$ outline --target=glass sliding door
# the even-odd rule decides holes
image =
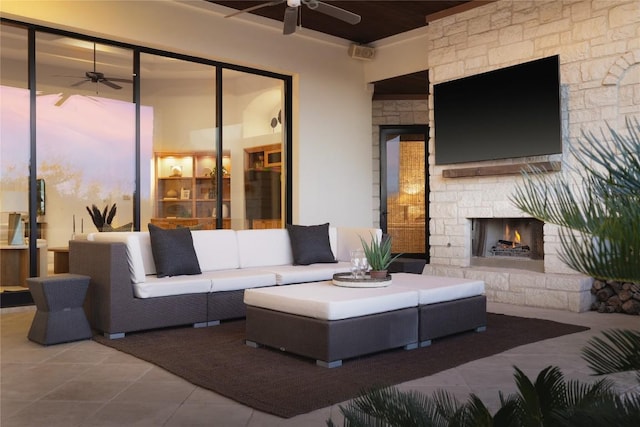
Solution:
[[[284,226],[283,204],[285,163],[284,152],[284,84],[282,80],[231,70],[223,70],[223,147],[228,150],[230,163],[230,183],[231,201],[227,209],[233,229],[241,229],[280,228]]]
[[[227,181],[218,189],[216,175],[225,171],[217,171],[218,158],[216,116],[216,70],[214,66],[156,55],[143,53],[141,57],[141,123],[142,131],[141,166],[143,178],[149,177],[149,187],[143,184],[142,219],[143,230],[149,222],[164,228],[174,228],[181,226],[209,229],[216,228],[217,218],[223,214],[219,201],[230,198]],[[223,166],[228,153],[223,152]],[[224,222],[224,228],[230,228],[229,222]],[[145,194],[145,187],[151,190]],[[144,165],[149,165],[145,173]]]
[[[36,36],[36,59],[37,174],[46,184],[46,236],[50,247],[64,248],[75,235],[86,233],[131,230],[133,222],[136,160],[135,149],[135,107],[132,94],[133,50],[54,34],[38,32]]]
[[[2,306],[17,305],[27,302],[30,298],[26,289],[26,278],[31,276],[33,269],[37,275],[47,276],[47,247],[44,232],[43,211],[39,212],[36,234],[36,263],[35,270],[31,264],[29,238],[29,190],[31,153],[30,130],[30,96],[28,80],[28,38],[28,31],[24,28],[3,23],[0,27],[0,175],[0,286]],[[6,291],[25,291],[21,292],[4,292]]]
[[[381,159],[382,163],[381,172],[382,183],[381,200],[381,226],[384,232],[392,236],[392,253],[402,253],[407,257],[428,258],[427,239],[428,212],[427,155],[426,148],[427,128],[423,126],[406,126],[395,128],[382,128],[380,134]]]
[[[237,229],[282,227],[292,207],[286,196],[288,139],[291,133],[292,81],[290,76],[104,40],[97,41],[82,35],[3,20],[0,26],[0,244],[2,248],[2,286],[23,286],[28,275],[63,273],[55,260],[66,258],[69,240],[84,233],[128,230],[154,222],[164,227],[221,228]],[[19,247],[24,251],[9,268],[7,263]]]

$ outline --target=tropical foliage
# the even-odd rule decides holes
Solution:
[[[567,181],[567,174],[551,177],[536,169],[526,173],[524,185],[517,188],[512,201],[517,207],[542,221],[560,226],[561,260],[573,269],[596,278],[640,283],[640,120],[626,119],[626,132],[618,132],[611,127],[599,137],[592,133],[583,133],[584,141],[570,151],[581,171],[567,166],[581,180],[577,182]]]
[[[621,372],[635,371],[638,382],[640,385],[640,330],[612,330],[603,332],[604,337],[609,341],[598,337],[592,338],[587,347],[582,352],[583,358],[589,363],[589,367],[598,375],[602,375]]]
[[[567,381],[559,368],[549,366],[540,372],[534,383],[516,366],[514,376],[518,392],[505,397],[499,392],[500,407],[493,415],[477,395],[471,394],[466,402],[461,402],[449,392],[441,390],[429,396],[413,391],[404,392],[392,387],[371,390],[341,408],[345,427],[428,427],[531,427],[630,426],[640,426],[640,395],[619,396],[610,380],[602,379],[589,384],[573,380]],[[335,427],[333,421],[329,420],[326,425]]]

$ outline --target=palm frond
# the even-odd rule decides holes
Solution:
[[[494,425],[493,421],[493,417],[485,404],[481,401],[479,397],[472,393],[464,406],[464,418],[460,424],[461,425],[467,425],[477,427],[491,427]]]
[[[431,423],[428,413],[432,414],[436,411],[435,406],[426,396],[413,391],[403,392],[391,387],[373,389],[356,398],[345,407],[339,407],[345,419],[345,427],[375,426],[384,427],[402,426],[413,427],[427,427],[435,425]]]
[[[592,337],[582,351],[582,357],[589,363],[589,367],[598,375],[608,374],[622,372],[635,371],[639,382],[640,382],[640,331],[632,330],[616,330],[602,331],[607,341],[599,337]]]

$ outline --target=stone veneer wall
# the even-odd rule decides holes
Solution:
[[[614,128],[623,129],[625,116],[640,116],[640,4],[635,0],[600,1],[596,0],[554,0],[508,1],[504,0],[491,3],[472,10],[431,22],[427,28],[429,39],[427,48],[431,91],[433,84],[554,55],[560,55],[564,155],[464,164],[449,167],[488,166],[547,160],[561,160],[570,164],[565,147],[576,143],[583,131],[600,132],[609,122]],[[425,273],[481,279],[485,281],[487,294],[490,301],[577,311],[588,310],[592,299],[589,290],[592,280],[569,269],[558,258],[558,229],[550,224],[545,224],[545,274],[518,270],[470,267],[471,247],[471,217],[519,217],[526,216],[510,203],[509,196],[521,178],[517,176],[504,176],[446,179],[442,177],[443,166],[434,166],[434,138],[438,136],[433,120],[433,100],[429,99],[430,202],[431,264],[426,266]],[[374,125],[391,123],[398,124],[395,117],[412,122],[410,103],[374,103]],[[564,164],[561,173],[565,179],[577,179]],[[401,114],[401,105],[407,114]],[[378,141],[374,131],[374,144]]]

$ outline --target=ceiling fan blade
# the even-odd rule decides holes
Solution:
[[[129,79],[121,78],[117,78],[109,77],[108,80],[112,82],[130,83],[133,83],[133,80]]]
[[[264,3],[247,8],[240,10],[237,11],[225,16],[225,18],[229,18],[243,13],[247,13],[264,7],[272,6],[280,4],[286,1],[287,0],[276,0],[270,2]]]
[[[117,90],[122,89],[122,87],[116,84],[105,78],[106,79],[103,79],[99,80],[99,84],[100,83],[106,84],[105,85]]]
[[[361,21],[361,17],[359,15],[338,7],[319,1],[311,3],[307,3],[307,6],[314,10],[330,16],[348,23],[353,25],[357,24]],[[312,3],[315,7],[312,7]]]
[[[89,79],[84,79],[86,80],[82,80],[70,85],[70,87],[76,87],[84,84],[90,81]]]
[[[283,34],[286,35],[291,34],[295,32],[297,27],[298,19],[298,13],[299,7],[286,7],[284,17]]]

